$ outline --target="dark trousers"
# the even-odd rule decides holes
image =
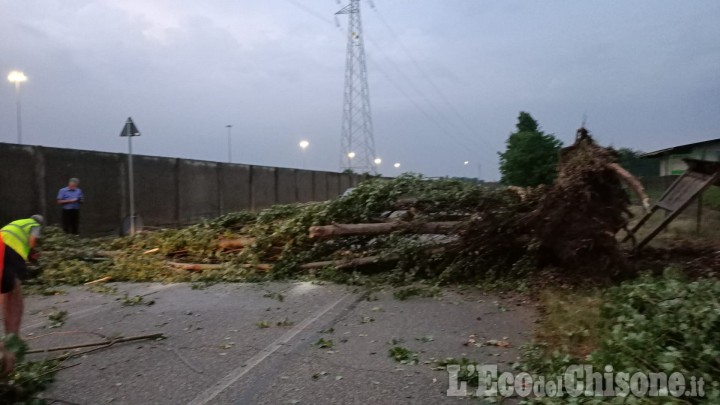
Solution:
[[[4,294],[8,293],[14,289],[17,280],[26,278],[27,272],[25,260],[16,252],[11,248],[3,244],[0,249],[4,249],[4,254],[3,263],[0,263],[1,268],[0,269],[0,293]]]
[[[79,234],[79,209],[62,209],[62,220],[63,230],[68,234]]]

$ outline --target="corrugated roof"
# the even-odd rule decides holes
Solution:
[[[720,143],[720,138],[714,139],[698,142],[682,145],[672,147],[651,152],[645,153],[638,156],[644,158],[656,157],[660,156],[674,152],[679,152],[686,149],[691,149],[695,147],[701,146],[706,144],[715,143],[715,142]]]

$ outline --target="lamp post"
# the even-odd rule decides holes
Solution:
[[[22,135],[21,112],[20,85],[22,83],[27,81],[27,78],[23,72],[19,71],[11,71],[7,77],[9,81],[15,85],[16,99],[17,121],[17,130],[18,144],[22,144]]]
[[[401,165],[399,162],[397,162],[393,164],[394,168],[399,169]]]
[[[137,220],[135,212],[134,183],[133,153],[132,150],[132,138],[141,135],[140,132],[134,123],[131,117],[128,117],[120,136],[128,138],[128,180],[129,202],[129,224],[128,231],[130,236],[135,236],[137,229]]]
[[[376,165],[380,165],[382,163],[382,159],[380,158],[375,158],[374,160],[374,164]]]
[[[303,169],[306,169],[306,156],[305,152],[309,145],[309,141],[305,140],[301,140],[299,143],[299,145],[302,151],[303,163]]]
[[[228,159],[228,163],[232,163],[232,144],[231,139],[232,141],[231,133],[232,125],[226,125],[227,131],[227,135]]]

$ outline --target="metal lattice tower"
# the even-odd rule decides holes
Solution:
[[[365,56],[360,9],[360,0],[350,0],[350,4],[335,14],[349,14],[348,32],[342,125],[341,154],[341,169],[348,169],[361,173],[365,172],[376,173],[374,138],[370,104],[366,62]]]

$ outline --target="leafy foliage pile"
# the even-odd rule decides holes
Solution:
[[[53,381],[60,360],[30,361],[24,361],[25,355],[28,349],[27,344],[15,336],[11,340],[6,337],[3,341],[5,349],[15,354],[18,364],[11,374],[0,376],[0,399],[2,399],[2,403],[15,404],[43,404],[46,402],[36,397]]]
[[[606,365],[612,365],[615,372],[636,373],[664,372],[668,375],[674,372],[681,372],[688,380],[691,375],[704,380],[705,398],[678,398],[666,397],[637,399],[627,398],[575,398],[573,403],[605,403],[609,404],[646,403],[678,403],[715,404],[720,401],[720,323],[720,281],[705,279],[690,282],[667,273],[662,277],[656,278],[644,276],[634,281],[624,283],[605,292],[600,315],[604,325],[599,347],[584,358],[577,358],[569,353],[559,351],[546,356],[552,349],[538,344],[527,349],[524,354],[524,368],[546,376],[561,375],[569,365],[590,364],[596,370],[603,370]],[[567,403],[568,399],[554,399],[560,403]],[[549,398],[545,403],[554,403]]]
[[[348,195],[326,202],[275,206],[257,213],[241,212],[226,215],[185,228],[143,233],[132,238],[86,240],[63,236],[56,228],[46,231],[42,243],[44,252],[40,264],[42,271],[38,281],[49,285],[78,284],[109,276],[115,281],[237,281],[262,278],[297,277],[300,264],[323,260],[344,260],[366,256],[400,255],[401,261],[384,268],[388,281],[402,283],[418,279],[441,277],[448,280],[483,275],[485,269],[508,261],[507,245],[499,240],[490,247],[472,247],[456,243],[449,249],[436,252],[429,251],[427,237],[396,232],[386,235],[356,236],[322,241],[311,239],[307,233],[310,226],[338,223],[365,223],[387,221],[382,216],[398,210],[396,204],[400,200],[412,197],[412,207],[409,211],[401,210],[398,219],[404,219],[412,211],[412,219],[418,222],[452,220],[474,214],[472,224],[461,233],[468,233],[483,223],[488,232],[515,232],[510,224],[502,225],[513,212],[528,211],[526,205],[516,193],[506,190],[491,190],[472,183],[449,179],[431,180],[413,175],[405,175],[392,180],[373,179],[362,183]],[[166,265],[168,260],[196,263],[222,263],[223,268],[202,272],[179,271]],[[219,245],[222,240],[244,239],[250,241],[240,249],[224,249]],[[349,281],[353,274],[345,271],[334,272],[331,266],[319,274]],[[253,264],[272,263],[272,271],[255,270]],[[518,246],[513,255],[523,255],[524,251]],[[492,256],[502,258],[497,264]]]

